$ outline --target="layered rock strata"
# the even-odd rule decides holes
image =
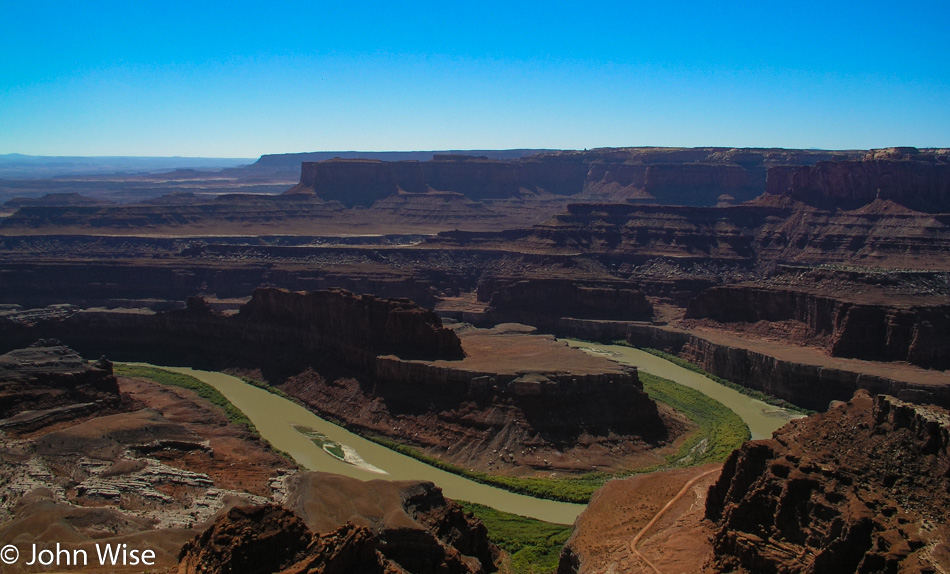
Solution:
[[[948,262],[943,255],[950,247],[950,221],[947,214],[923,214],[886,200],[877,200],[852,211],[828,211],[805,205],[786,197],[727,207],[698,207],[589,203],[568,205],[567,210],[544,223],[525,229],[495,232],[444,232],[426,242],[431,247],[523,252],[543,255],[552,259],[559,255],[585,256],[614,264],[642,264],[657,258],[673,259],[680,265],[701,264],[733,269],[733,273],[756,269],[767,269],[778,264],[818,264],[841,263],[887,268],[948,270]]]
[[[766,349],[757,343],[733,339],[726,341],[709,333],[689,332],[674,328],[631,323],[627,328],[627,341],[634,346],[656,348],[676,354],[696,364],[709,373],[809,409],[825,410],[831,401],[847,400],[857,389],[866,389],[876,393],[886,393],[900,396],[909,401],[950,406],[950,381],[940,373],[932,373],[926,382],[912,372],[904,372],[901,376],[865,365],[846,363],[832,365],[828,358],[792,353],[785,347],[785,352],[779,353],[774,345]]]
[[[847,295],[824,296],[800,290],[734,285],[709,289],[691,300],[686,310],[685,318],[707,318],[723,323],[741,322],[745,323],[795,321],[805,325],[810,336],[830,335],[829,351],[832,356],[851,357],[872,360],[897,360],[940,369],[950,366],[950,304],[933,302],[929,305],[870,304],[847,300]]]
[[[410,358],[460,358],[463,354],[458,336],[443,327],[438,316],[404,299],[380,299],[370,295],[356,295],[344,290],[316,291],[308,294],[263,287],[255,291],[250,301],[236,314],[215,313],[202,298],[190,298],[186,309],[166,312],[92,310],[76,313],[62,320],[39,321],[18,336],[25,337],[53,333],[81,349],[101,348],[113,355],[133,359],[166,361],[197,358],[203,364],[242,364],[255,367],[289,361],[292,366],[311,365],[315,361],[329,357],[338,364],[371,371],[379,354],[394,354]]]
[[[13,350],[0,357],[0,429],[5,431],[26,432],[93,413],[113,411],[120,407],[121,399],[117,382],[110,362],[104,359],[92,364],[84,360],[78,353],[54,340],[40,340],[28,348]]]
[[[950,559],[950,524],[945,513],[950,501],[950,417],[945,409],[911,405],[887,396],[874,396],[861,392],[849,403],[839,403],[825,413],[792,422],[775,434],[773,439],[749,442],[729,457],[717,482],[709,491],[705,513],[718,527],[714,540],[717,567],[722,571],[861,572],[936,571]]]
[[[933,213],[950,213],[950,157],[946,150],[937,150],[933,153],[922,153],[914,148],[892,148],[888,150],[871,150],[862,161],[819,162],[814,166],[774,167],[768,172],[767,192],[776,195],[786,195],[803,202],[821,206],[858,207],[876,199],[891,200],[914,210]]]

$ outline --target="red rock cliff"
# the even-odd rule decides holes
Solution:
[[[235,320],[242,325],[242,338],[249,343],[257,341],[271,345],[278,341],[293,343],[306,350],[331,353],[346,358],[347,362],[361,366],[373,366],[377,355],[393,354],[407,358],[461,358],[463,354],[460,341],[453,331],[443,328],[439,316],[405,299],[379,299],[371,295],[356,295],[347,291],[336,289],[306,293],[296,293],[274,288],[256,289],[251,299],[241,310]]]
[[[490,303],[487,313],[489,321],[494,323],[515,322],[527,324],[549,331],[556,330],[560,317],[567,317],[585,319],[650,320],[653,316],[653,308],[642,292],[623,283],[610,284],[600,283],[586,285],[582,282],[569,279],[493,279],[484,281],[478,285],[478,299]]]
[[[825,161],[813,166],[785,167],[774,167],[769,170],[766,192],[776,195],[787,195],[797,200],[824,207],[833,204],[852,208],[869,203],[877,198],[890,200],[915,210],[934,213],[945,213],[950,211],[950,162],[945,155],[917,153],[902,154],[892,154],[871,153],[862,161]]]
[[[28,334],[57,337],[82,350],[99,350],[118,358],[211,366],[240,365],[256,368],[268,365],[302,369],[321,359],[337,364],[373,371],[377,355],[396,355],[407,358],[454,359],[464,355],[456,333],[443,327],[437,315],[405,299],[382,299],[369,295],[358,295],[339,289],[301,293],[272,288],[263,288],[255,291],[250,301],[235,315],[224,315],[212,311],[198,299],[189,300],[188,309],[155,314],[132,311],[89,311],[74,314],[66,319],[41,322],[30,329]]]
[[[753,198],[765,189],[766,169],[773,165],[812,164],[822,159],[857,157],[853,152],[812,152],[799,150],[706,148],[621,148],[573,152],[555,152],[518,159],[502,160],[456,155],[435,155],[431,161],[382,161],[366,159],[336,159],[302,163],[300,183],[287,192],[288,196],[311,195],[350,206],[368,206],[385,197],[401,191],[420,193],[431,189],[461,193],[474,200],[508,198],[527,193],[547,192],[559,195],[576,195],[587,192],[596,197],[647,199],[662,203],[686,205],[715,205],[720,195],[727,194],[741,201]]]
[[[792,422],[776,432],[773,439],[749,442],[730,456],[717,483],[709,491],[705,515],[719,526],[713,541],[720,571],[789,572],[927,572],[950,559],[950,523],[946,511],[950,502],[950,414],[944,409],[911,405],[881,394],[875,397],[860,391],[850,403],[840,403],[827,412]]]
[[[880,360],[901,360],[929,367],[944,368],[948,363],[950,352],[950,304],[920,305],[872,304],[849,301],[843,297],[822,296],[798,290],[767,288],[738,285],[712,288],[692,299],[687,307],[686,318],[709,318],[723,323],[794,320],[805,324],[812,335],[830,335],[830,353],[835,356]]]

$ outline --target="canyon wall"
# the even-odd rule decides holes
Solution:
[[[892,303],[869,304],[849,301],[839,296],[824,296],[798,290],[732,285],[711,288],[692,299],[687,306],[685,318],[710,319],[723,323],[791,320],[801,322],[813,336],[825,334],[832,336],[829,350],[832,356],[850,357],[871,360],[898,360],[938,369],[950,367],[950,304],[915,305]]]
[[[768,440],[747,442],[729,457],[717,482],[709,490],[705,514],[718,528],[714,536],[715,566],[721,571],[838,572],[860,572],[935,571],[950,558],[950,529],[946,522],[946,509],[950,503],[950,414],[944,409],[911,405],[887,396],[874,396],[861,392],[849,403],[840,403],[823,413],[789,423]]]
[[[245,363],[259,366],[286,363],[288,368],[299,367],[329,357],[343,365],[371,371],[377,354],[398,354],[407,358],[461,358],[461,343],[453,332],[443,327],[438,316],[404,299],[379,299],[370,295],[357,295],[338,289],[305,294],[270,288],[256,289],[251,299],[236,315],[215,313],[202,298],[189,298],[187,309],[165,312],[88,310],[70,315],[64,319],[38,321],[35,325],[8,330],[16,340],[3,340],[4,345],[13,345],[30,338],[53,336],[68,342],[83,352],[88,349],[131,360],[170,361],[174,364],[184,361],[198,361],[203,365],[216,362],[228,365]]]
[[[769,194],[786,195],[803,202],[824,207],[834,205],[852,209],[870,202],[877,198],[889,200],[921,212],[940,213],[950,212],[950,155],[925,154],[908,147],[911,153],[902,154],[870,152],[863,161],[820,162],[813,166],[779,166],[770,168],[766,188]],[[901,159],[892,159],[896,155]]]
[[[733,200],[744,201],[759,195],[765,185],[764,170],[753,170],[737,165],[695,164],[643,164],[598,162],[591,165],[584,190],[591,194],[617,198],[627,198],[632,201],[665,204],[698,205],[716,205],[721,195],[727,195]]]
[[[383,198],[400,192],[423,193],[428,190],[455,191],[475,200],[498,199],[545,192],[560,195],[588,194],[593,197],[686,205],[715,205],[723,195],[738,201],[749,200],[765,191],[766,171],[770,165],[812,164],[823,159],[855,156],[854,152],[812,152],[801,150],[706,148],[620,148],[573,152],[553,152],[515,159],[502,160],[464,155],[434,155],[430,161],[382,161],[370,159],[330,159],[322,161],[303,161],[299,184],[286,193],[291,196],[312,195],[349,206],[369,206]]]
[[[376,377],[387,385],[424,392],[432,402],[437,397],[454,396],[457,402],[469,401],[482,405],[492,405],[496,412],[492,419],[483,422],[499,432],[511,433],[513,429],[505,427],[509,421],[523,418],[528,427],[548,440],[561,440],[569,444],[581,433],[602,437],[613,434],[646,436],[655,434],[663,425],[657,412],[656,404],[647,398],[634,367],[618,373],[582,374],[555,371],[508,374],[474,371],[405,360],[390,356],[381,356],[376,361]],[[452,414],[443,414],[443,421],[454,422]],[[500,415],[510,411],[510,417]]]
[[[561,195],[572,195],[582,191],[587,171],[585,164],[573,162],[540,161],[532,159],[517,161],[503,161],[467,156],[444,155],[427,162],[409,161],[386,162],[369,160],[331,160],[320,162],[303,162],[300,183],[286,193],[287,197],[311,194],[328,201],[337,201],[349,207],[358,205],[367,207],[379,200],[400,192],[425,193],[430,190],[453,191],[474,200],[496,199],[516,197],[524,193],[537,193],[542,190]]]
[[[857,389],[866,389],[876,393],[885,393],[922,403],[929,402],[950,407],[950,387],[905,381],[850,370],[779,358],[766,351],[754,351],[748,348],[712,341],[699,335],[665,327],[632,323],[627,329],[627,341],[634,346],[655,348],[676,354],[696,364],[709,373],[809,409],[825,410],[831,401],[847,400]]]
[[[442,327],[441,320],[434,312],[423,309],[407,299],[379,299],[370,295],[358,295],[342,290],[317,291],[305,294],[270,288],[256,290],[248,303],[242,307],[235,320],[243,326],[242,338],[245,342],[271,345],[293,342],[303,350],[324,352],[345,358],[346,362],[364,368],[372,366],[377,356],[383,354],[394,354],[407,358],[462,358],[461,343],[455,333]]]
[[[653,316],[653,308],[641,291],[631,288],[630,284],[621,282],[614,283],[600,282],[586,284],[579,280],[551,278],[518,279],[490,278],[478,283],[477,300],[489,302],[485,319],[491,323],[517,322],[531,325],[546,331],[555,331],[560,318],[631,320],[650,320]]]

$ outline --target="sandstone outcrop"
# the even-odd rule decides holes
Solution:
[[[440,491],[430,483],[372,481],[368,482],[322,473],[306,473],[299,476],[287,502],[290,509],[274,505],[235,508],[218,519],[211,527],[181,549],[179,574],[224,572],[273,573],[400,572],[460,574],[494,572],[498,551],[488,540],[484,525],[465,514],[458,505],[443,498]]]
[[[668,446],[683,429],[663,414],[643,390],[635,369],[625,368],[567,347],[549,336],[518,334],[486,334],[473,328],[459,335],[468,354],[462,361],[418,361],[389,356],[378,356],[372,387],[369,380],[331,379],[310,370],[290,378],[281,388],[316,410],[372,435],[390,436],[410,443],[428,453],[458,465],[504,473],[560,472],[571,474],[598,468],[620,469],[652,448]]]
[[[712,288],[692,299],[686,309],[685,318],[708,318],[722,323],[741,322],[745,323],[789,321],[796,321],[805,325],[810,336],[830,335],[829,351],[831,355],[876,360],[899,360],[933,368],[944,369],[950,366],[950,304],[934,302],[928,305],[886,303],[872,304],[849,300],[847,295],[821,295],[799,290],[749,286],[740,284]]]
[[[871,150],[862,161],[823,161],[814,166],[772,167],[768,173],[767,192],[776,195],[786,195],[803,202],[823,207],[836,206],[853,209],[877,199],[890,200],[917,211],[936,213],[950,213],[950,160],[946,154],[924,154],[913,148],[891,148],[891,150]]]
[[[54,340],[40,340],[28,348],[13,350],[0,357],[0,430],[21,432],[32,431],[50,424],[81,417],[96,412],[107,412],[120,407],[121,399],[117,382],[110,362],[104,359],[90,365],[78,353]]]
[[[373,573],[392,572],[376,549],[378,543],[367,528],[347,524],[332,532],[315,536],[293,512],[273,504],[263,506],[233,508],[198,537],[182,546],[178,574],[204,574],[240,572],[250,574],[285,572],[327,573],[355,571]]]
[[[827,412],[791,422],[776,433],[773,439],[749,442],[730,456],[717,483],[709,490],[705,515],[718,526],[714,539],[717,566],[721,571],[856,572],[936,571],[950,559],[950,527],[945,509],[950,505],[950,417],[945,409],[910,405],[888,396],[860,393],[849,403],[839,403]]]

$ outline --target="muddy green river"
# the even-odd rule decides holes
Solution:
[[[362,438],[337,425],[326,421],[297,404],[226,374],[181,367],[157,367],[192,376],[216,388],[251,420],[262,436],[275,447],[290,454],[302,468],[340,474],[363,480],[381,479],[392,480],[426,480],[437,484],[448,498],[470,501],[513,513],[555,523],[571,524],[585,506],[539,499],[513,493],[440,470]],[[637,366],[645,372],[668,378],[706,393],[735,411],[750,427],[753,438],[766,437],[795,415],[740,394],[709,379],[654,356],[628,347],[596,344],[569,340],[569,345],[584,348],[589,352],[605,355],[618,362]],[[304,427],[340,446],[348,462],[333,456],[299,429]]]
[[[238,378],[221,373],[196,370],[190,368],[154,366],[160,368],[192,376],[214,387],[246,415],[257,428],[261,435],[275,447],[290,454],[299,465],[307,469],[340,474],[363,480],[381,479],[392,480],[423,480],[430,481],[441,487],[446,497],[474,502],[509,512],[559,524],[571,524],[586,506],[532,498],[475,482],[457,475],[440,470],[362,438],[339,426],[326,421],[297,404],[246,383]],[[355,451],[365,464],[359,466],[342,461],[331,455],[298,430],[294,426],[312,429]]]

